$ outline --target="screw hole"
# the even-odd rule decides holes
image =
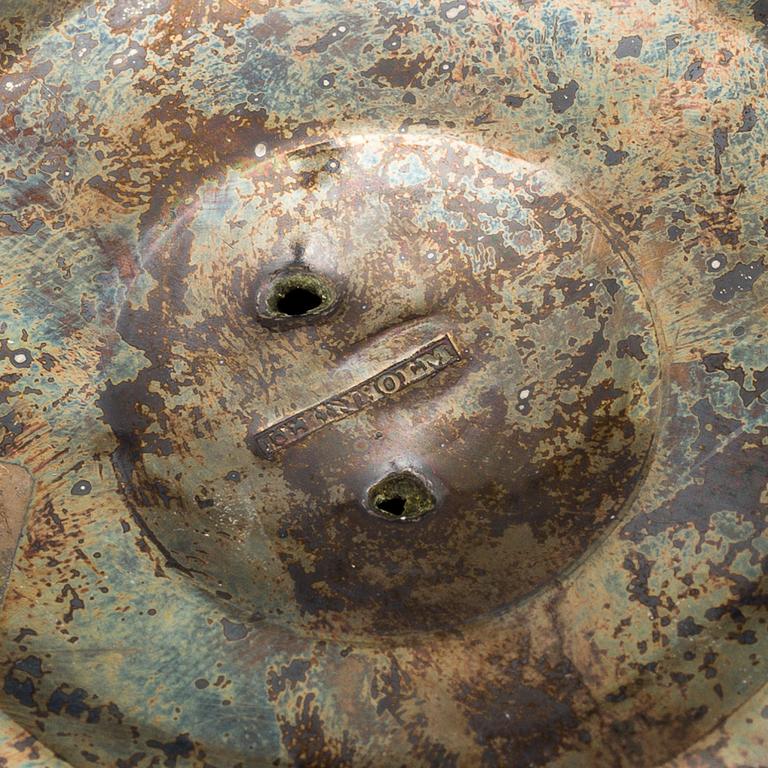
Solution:
[[[338,305],[339,295],[335,286],[324,276],[306,271],[293,271],[274,276],[267,284],[259,289],[256,295],[256,313],[263,324],[276,327],[288,327],[299,324],[317,321],[333,312]]]
[[[296,317],[303,315],[320,306],[323,302],[323,297],[314,291],[304,288],[296,287],[290,289],[276,300],[275,305],[277,311],[285,315]]]
[[[369,490],[368,497],[369,508],[379,516],[386,519],[402,521],[412,521],[420,518],[434,510],[436,503],[435,497],[425,481],[411,472],[401,472],[388,475]]]

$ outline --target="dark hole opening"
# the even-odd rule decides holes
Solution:
[[[279,297],[275,305],[278,312],[291,316],[299,316],[305,314],[318,307],[323,301],[322,296],[311,290],[301,287],[295,287],[290,289],[283,295]]]
[[[409,471],[391,473],[370,488],[368,492],[368,509],[385,519],[401,521],[410,521],[417,520],[436,508],[436,498],[425,481]]]
[[[405,508],[406,500],[399,496],[395,496],[395,497],[383,499],[377,503],[378,509],[389,514],[399,517],[403,515]]]

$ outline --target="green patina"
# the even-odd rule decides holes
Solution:
[[[372,508],[379,514],[387,518],[402,520],[415,520],[433,511],[436,506],[436,498],[427,486],[425,482],[411,472],[399,472],[388,476],[373,486],[369,492],[369,502]]]

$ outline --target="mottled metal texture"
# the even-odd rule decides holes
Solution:
[[[0,764],[12,766],[181,766],[492,767],[767,766],[768,328],[768,3],[554,0],[268,1],[112,0],[87,4],[1,1],[0,24],[0,472],[13,479],[14,510],[29,510],[2,607]],[[426,488],[417,513],[387,518],[369,507],[386,477]],[[317,307],[305,315],[279,316],[283,293],[295,286],[317,290]]]

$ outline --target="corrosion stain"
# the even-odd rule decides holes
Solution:
[[[42,1],[0,10],[0,456],[0,510],[6,511],[9,576],[2,612],[1,763],[77,766],[473,766],[762,765],[765,753],[766,570],[766,262],[764,65],[766,2],[625,2],[620,10],[596,0],[326,2],[322,0],[108,0],[95,4]]]

